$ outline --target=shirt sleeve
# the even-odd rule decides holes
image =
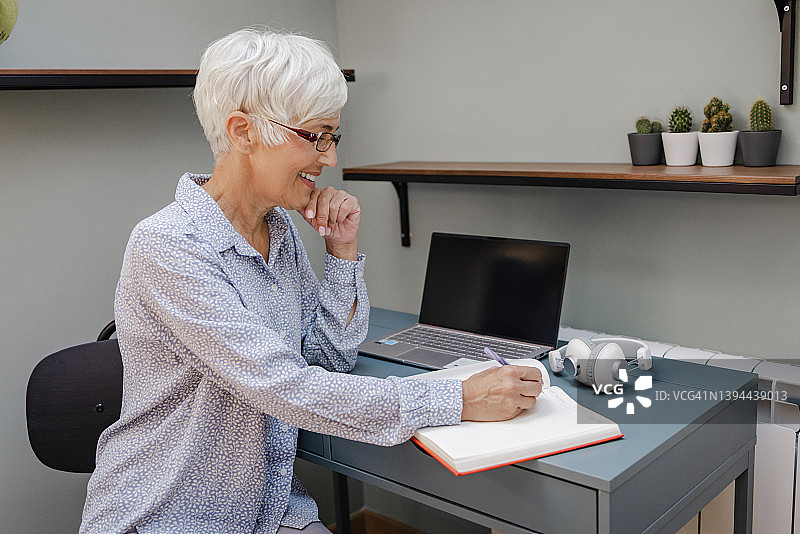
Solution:
[[[309,262],[303,245],[293,232],[297,249],[298,273],[301,279],[302,295],[302,333],[303,345],[302,354],[309,364],[321,366],[328,370],[351,371],[355,364],[359,345],[367,336],[370,308],[364,276],[365,255],[359,253],[357,261],[340,259],[326,252],[323,282],[320,283]],[[355,302],[356,306],[355,312],[349,324],[347,320]]]
[[[461,381],[427,381],[395,377],[381,379],[331,372],[316,365],[311,365],[246,307],[225,273],[217,254],[192,235],[164,235],[155,228],[138,227],[126,253],[121,282],[133,286],[127,288],[139,301],[138,306],[160,326],[150,333],[171,350],[180,364],[191,366],[217,385],[261,411],[300,428],[380,445],[392,445],[406,440],[420,427],[460,423],[462,403]],[[333,267],[330,284],[339,284],[338,276],[350,276]],[[356,285],[354,271],[346,286]],[[334,344],[337,340],[314,333]],[[321,331],[316,324],[309,332]]]

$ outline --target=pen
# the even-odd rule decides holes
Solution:
[[[509,365],[507,361],[505,361],[502,357],[497,354],[491,349],[485,346],[484,351],[488,356],[489,356],[502,365]]]

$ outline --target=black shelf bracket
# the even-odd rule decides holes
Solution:
[[[397,181],[393,180],[392,183],[396,190],[398,196],[400,212],[401,236],[401,246],[410,247],[410,227],[408,201],[408,182],[404,181]]]
[[[774,0],[778,15],[781,34],[781,54],[780,93],[780,105],[789,105],[793,103],[794,56],[795,48],[795,8],[796,0]]]

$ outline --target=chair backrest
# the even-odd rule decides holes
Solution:
[[[97,440],[103,430],[120,417],[122,396],[122,365],[118,342],[114,339],[107,339],[68,348],[47,356],[34,368],[28,383],[26,399],[26,409],[28,433],[32,449],[39,460],[49,467],[63,471],[87,473],[94,471]]]

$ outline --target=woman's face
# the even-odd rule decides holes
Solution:
[[[336,145],[332,144],[326,152],[317,151],[314,143],[310,142],[291,131],[287,130],[288,142],[272,147],[264,147],[259,143],[254,150],[252,161],[254,182],[259,198],[270,206],[280,206],[290,210],[302,210],[308,204],[313,188],[322,186],[315,182],[325,166],[334,167],[337,163]],[[313,133],[333,132],[339,127],[339,117],[327,119],[316,119],[296,126]]]

